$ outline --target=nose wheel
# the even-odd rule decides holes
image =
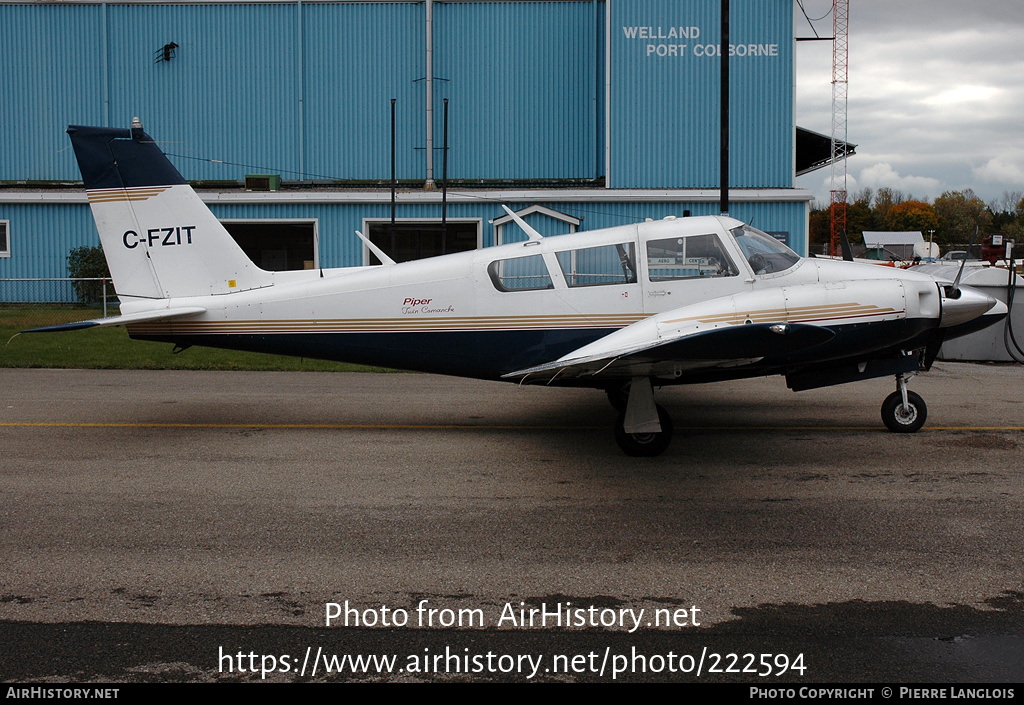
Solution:
[[[888,396],[884,401],[881,408],[881,416],[886,427],[891,431],[897,433],[912,433],[918,431],[925,423],[927,416],[927,408],[923,398],[919,395],[906,389],[906,381],[903,375],[898,375],[897,380],[897,390]]]

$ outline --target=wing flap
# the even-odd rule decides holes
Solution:
[[[154,321],[193,315],[204,313],[207,309],[200,307],[179,307],[128,314],[110,317],[37,328],[21,331],[25,333],[38,333],[61,332],[97,327],[121,326],[136,323]]]

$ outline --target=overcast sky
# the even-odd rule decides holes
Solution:
[[[848,118],[849,141],[858,145],[857,155],[847,160],[849,193],[865,187],[895,187],[918,198],[932,200],[944,191],[971,188],[987,202],[1001,197],[1004,191],[1024,191],[1024,0],[850,0]],[[831,134],[831,42],[800,42],[797,46],[797,125],[825,134]],[[829,169],[823,169],[799,178],[796,185],[813,190],[826,204],[829,199]],[[801,0],[812,20],[828,14],[832,0]],[[796,36],[814,36],[810,27],[797,6]],[[813,23],[821,36],[832,36],[832,15]]]

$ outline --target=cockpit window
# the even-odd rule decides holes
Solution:
[[[760,275],[784,271],[795,265],[801,257],[781,242],[767,234],[748,225],[733,228],[731,232],[755,274]]]
[[[653,282],[681,279],[734,276],[738,274],[737,268],[725,252],[718,237],[711,233],[648,241],[647,249],[648,277]]]

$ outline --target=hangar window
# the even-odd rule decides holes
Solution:
[[[569,287],[578,287],[617,284],[629,284],[637,282],[636,271],[634,242],[580,249],[555,253]]]
[[[495,261],[488,266],[488,273],[494,286],[500,291],[507,292],[549,289],[553,288],[552,280],[541,254]]]
[[[403,262],[477,249],[479,245],[480,220],[448,220],[445,224],[434,220],[419,220],[397,221],[393,226],[389,220],[376,222],[368,221],[364,232],[373,243],[396,262]],[[371,252],[367,252],[366,264],[380,264],[379,260]]]
[[[314,269],[319,266],[317,251],[316,221],[298,221],[264,220],[258,221],[224,220],[223,224],[231,236],[254,264],[266,271],[276,271]]]
[[[734,276],[738,274],[738,270],[725,252],[718,237],[713,234],[702,234],[648,241],[647,246],[648,275],[651,282],[706,277],[717,277]]]
[[[9,234],[9,220],[0,220],[0,257],[10,257]]]

